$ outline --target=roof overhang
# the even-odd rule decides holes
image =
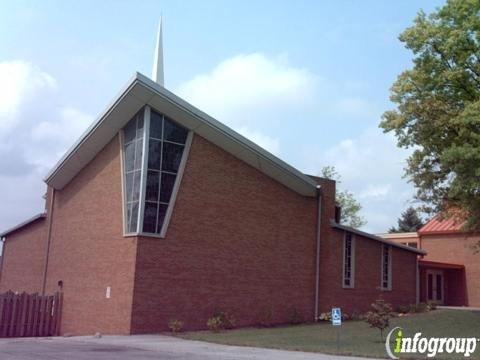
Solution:
[[[316,196],[316,182],[312,179],[220,122],[214,119],[140,73],[136,73],[116,98],[101,115],[66,153],[47,175],[44,182],[56,189],[61,189],[108,144],[133,116],[138,110],[147,105],[172,118],[185,127],[218,146],[296,192],[305,196]]]
[[[46,214],[44,213],[40,213],[17,225],[1,233],[0,234],[0,238],[3,238],[12,233],[26,226],[39,220],[42,220],[46,218]]]
[[[424,250],[418,249],[398,243],[382,238],[378,236],[361,231],[348,226],[343,225],[339,224],[332,220],[330,225],[335,228],[353,233],[364,237],[373,240],[380,242],[384,244],[388,245],[408,251],[415,253],[419,255],[425,255],[428,253]]]
[[[465,268],[465,266],[461,264],[456,264],[440,262],[424,260],[420,260],[419,262],[419,266],[424,267],[432,268],[445,269],[453,269],[460,270]]]

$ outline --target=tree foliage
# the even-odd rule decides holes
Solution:
[[[419,216],[415,208],[409,207],[403,212],[398,220],[398,227],[394,227],[394,226],[390,228],[389,233],[415,232],[420,229],[423,225],[423,221]]]
[[[467,228],[480,230],[480,26],[480,0],[448,0],[444,6],[428,16],[423,12],[419,13],[412,26],[404,31],[399,38],[414,55],[412,68],[401,73],[391,89],[391,99],[398,107],[394,110],[385,112],[380,126],[387,132],[395,132],[399,146],[406,148],[413,147],[413,154],[409,157],[406,173],[417,189],[416,197],[427,205],[424,210],[440,212],[448,215],[450,209],[456,209],[451,213],[468,218]]]
[[[336,190],[336,201],[337,205],[341,207],[342,214],[341,217],[341,222],[342,224],[356,228],[366,225],[366,221],[360,214],[362,207],[358,201],[354,199],[353,193],[347,190],[341,191]],[[341,177],[333,166],[324,166],[321,171],[321,176],[328,179],[335,180],[339,185],[341,182]]]
[[[391,305],[382,299],[377,299],[371,306],[371,311],[367,312],[365,320],[371,327],[379,329],[382,341],[383,343],[384,339],[383,334],[384,330],[388,328],[390,324],[390,319],[393,314],[393,310]]]

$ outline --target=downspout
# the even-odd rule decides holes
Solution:
[[[321,226],[321,207],[322,203],[321,190],[321,186],[317,184],[317,210],[316,233],[316,264],[315,287],[315,293],[314,322],[318,321],[319,313],[319,287],[320,267],[319,269],[320,263],[320,248]]]
[[[420,278],[419,269],[419,258],[417,255],[416,260],[416,305],[420,304],[419,303],[420,293],[420,281],[419,276]]]
[[[6,239],[7,238],[4,237],[0,238],[0,239],[2,247],[1,248],[0,265],[0,285],[1,283],[2,276],[3,270],[3,266],[5,254],[5,243]]]
[[[42,295],[45,295],[47,276],[49,257],[52,230],[53,212],[55,196],[55,190],[52,186],[52,192],[51,194],[49,207],[47,213],[48,218],[47,239],[47,244],[46,249],[44,269],[43,276],[42,291]]]

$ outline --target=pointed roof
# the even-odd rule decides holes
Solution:
[[[460,222],[453,216],[449,218],[442,219],[440,215],[437,215],[429,221],[421,228],[417,231],[420,235],[431,234],[441,234],[456,233],[463,232],[462,228],[466,222]]]
[[[314,180],[220,122],[193,106],[155,82],[140,73],[136,73],[119,94],[107,108],[66,153],[47,175],[44,182],[56,189],[61,189],[71,181],[81,169],[89,163],[118,133],[126,124],[143,106],[148,105],[160,112],[170,117],[188,129],[201,136],[243,161],[296,192],[305,196],[317,196],[317,185]]]
[[[164,86],[164,68],[163,49],[163,45],[162,22],[162,17],[159,23],[157,37],[156,47],[154,55],[154,59],[152,73],[152,79],[157,83],[162,86]]]

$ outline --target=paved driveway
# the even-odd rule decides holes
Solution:
[[[35,360],[39,359],[66,360],[132,360],[167,359],[178,360],[254,360],[258,359],[275,360],[353,360],[358,358],[276,350],[220,345],[196,341],[186,340],[168,336],[154,335],[141,335],[137,336],[105,336],[99,339],[90,337],[7,339],[0,339],[0,360]]]

